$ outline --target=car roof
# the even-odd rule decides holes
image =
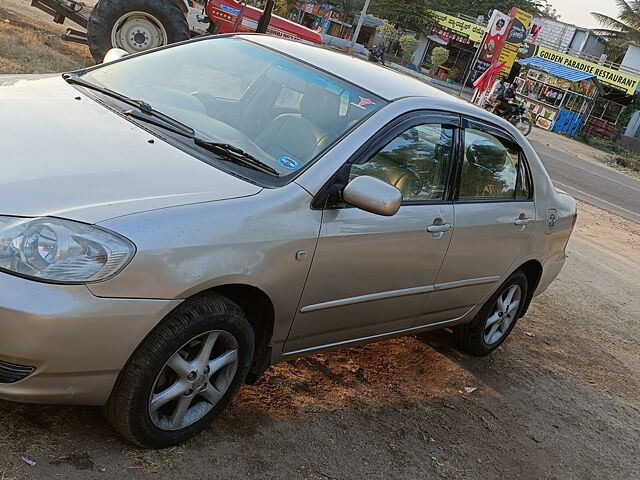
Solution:
[[[416,79],[377,64],[323,47],[269,35],[260,35],[250,34],[238,36],[307,63],[367,90],[381,98],[391,101],[401,98],[415,96],[436,98],[440,100],[447,97],[459,107],[466,103],[448,95],[439,90]]]

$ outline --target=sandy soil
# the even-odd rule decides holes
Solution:
[[[369,478],[422,478],[631,479],[640,477],[640,225],[581,203],[578,224],[568,248],[570,258],[561,274],[547,292],[536,299],[507,342],[489,358],[473,358],[454,349],[446,332],[404,338],[299,360],[272,367],[258,385],[244,387],[230,409],[207,432],[183,446],[161,451],[142,451],[127,444],[108,427],[97,408],[25,405],[0,402],[0,480],[46,478],[293,478],[316,479]],[[55,37],[61,30],[22,0],[2,0],[0,7],[0,73],[6,73],[9,60],[20,68],[59,71],[68,61],[77,68],[91,60],[84,47],[60,43]],[[30,30],[31,51],[53,59],[51,64],[39,67],[20,55],[7,60],[8,40],[22,31]],[[24,454],[38,463],[31,468],[19,459]],[[477,387],[473,393],[466,393],[463,387]],[[554,148],[562,148],[552,136]]]

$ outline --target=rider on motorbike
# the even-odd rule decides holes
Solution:
[[[516,96],[516,87],[515,83],[511,83],[508,88],[503,89],[497,97],[499,104],[498,109],[499,113],[503,116],[508,117],[515,111],[517,107]]]
[[[379,62],[383,65],[385,65],[384,56],[384,52],[382,48],[380,48],[376,45],[375,45],[371,48],[369,48],[369,59],[370,61]]]

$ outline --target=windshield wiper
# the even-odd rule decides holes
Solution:
[[[225,159],[256,170],[276,176],[280,176],[278,172],[272,167],[239,148],[229,144],[208,141],[197,137],[193,128],[155,109],[148,103],[142,100],[134,99],[104,87],[94,84],[74,75],[66,74],[62,76],[68,83],[78,85],[88,89],[93,90],[118,100],[126,104],[136,107],[137,111],[132,109],[123,111],[121,113],[172,131],[185,136],[193,140],[195,144]]]
[[[249,167],[262,172],[271,174],[275,176],[280,176],[277,170],[248,153],[239,148],[229,144],[208,141],[194,136],[193,139],[195,144],[230,161]]]
[[[195,130],[179,121],[155,109],[148,103],[142,100],[134,99],[104,87],[94,84],[76,76],[66,74],[63,77],[68,83],[78,85],[88,89],[93,90],[118,100],[126,104],[136,107],[140,111],[132,110],[121,111],[122,114],[155,124],[155,125],[166,128],[166,124],[170,126],[172,131],[193,138],[195,135]],[[164,124],[154,121],[151,116],[161,120]]]

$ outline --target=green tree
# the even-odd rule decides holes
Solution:
[[[407,61],[412,61],[413,54],[414,54],[419,44],[419,42],[414,35],[406,34],[400,37],[399,42],[401,47],[402,53],[403,58]],[[448,51],[447,56],[448,58]]]
[[[508,13],[512,7],[516,7],[528,12],[535,16],[557,17],[552,7],[547,0],[478,0],[471,2],[467,0],[429,0],[429,8],[446,13],[455,15],[459,13],[474,17],[482,15],[487,19],[490,11],[494,9],[500,10],[504,13]]]
[[[406,0],[402,2],[395,0],[373,0],[370,9],[371,13],[394,24],[399,28],[403,30],[411,30],[417,32],[421,32],[425,27],[428,22],[427,11],[433,2],[429,0]]]
[[[427,11],[431,9],[454,15],[462,13],[468,16],[476,17],[482,14],[487,20],[490,10],[497,9],[507,14],[513,6],[528,12],[535,16],[557,17],[548,0],[477,0],[473,1],[465,0],[405,0],[401,2],[397,0],[372,0],[370,11],[375,15],[397,25],[401,30],[410,30],[421,33],[429,21]]]
[[[298,2],[297,0],[275,0],[274,13],[280,16],[287,18],[291,15],[297,6]]]
[[[447,61],[449,57],[449,50],[443,47],[435,47],[431,53],[431,62],[434,66],[439,67]]]
[[[607,39],[613,46],[623,47],[631,43],[640,43],[640,2],[636,1],[615,0],[619,10],[617,18],[592,11],[592,15],[605,27],[596,31],[599,34]]]
[[[385,48],[388,48],[393,41],[397,38],[398,32],[396,26],[390,22],[385,22],[376,29],[381,36],[384,42]]]

